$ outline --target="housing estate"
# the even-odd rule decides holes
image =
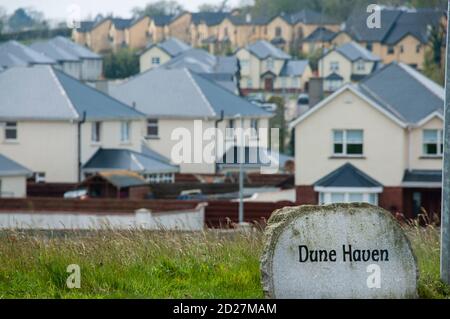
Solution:
[[[407,64],[393,62],[384,66],[358,83],[345,85],[291,123],[291,127],[295,129],[295,138],[297,202],[301,204],[322,204],[338,202],[368,202],[385,208],[391,211],[403,213],[408,217],[414,217],[421,212],[422,207],[430,213],[440,212],[441,176],[442,170],[444,89]]]
[[[191,148],[181,152],[189,158],[179,163],[181,173],[214,174],[217,168],[214,158],[220,158],[227,148],[211,150],[209,152],[215,152],[213,161],[209,163],[203,160],[201,149],[205,147],[211,143],[212,136],[204,140],[202,133],[210,128],[217,128],[226,136],[226,128],[252,128],[256,130],[269,127],[269,118],[274,115],[266,111],[229,91],[213,81],[186,68],[178,69],[156,68],[139,74],[116,86],[110,88],[111,95],[127,104],[135,106],[136,110],[146,114],[147,126],[145,137],[147,145],[153,150],[167,158],[174,160],[172,153],[174,146],[178,144],[181,137],[173,135],[176,130],[185,132]],[[234,141],[233,135],[223,137],[230,142]],[[202,124],[200,129],[194,129],[197,122]],[[220,142],[218,136],[216,142]]]
[[[160,173],[153,166],[164,167],[161,173],[168,173],[167,167],[161,164],[161,159],[149,160],[155,157],[144,150],[142,139],[146,116],[135,109],[83,83],[61,71],[50,66],[36,66],[32,67],[14,67],[0,73],[0,94],[3,98],[0,113],[1,132],[0,137],[0,153],[32,171],[34,182],[53,182],[76,183],[85,178],[83,170],[86,163],[86,173],[92,175],[97,171],[130,169],[142,175]],[[170,174],[179,170],[175,167],[171,166]]]

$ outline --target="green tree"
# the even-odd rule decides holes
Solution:
[[[148,3],[144,8],[136,7],[131,11],[134,16],[142,16],[146,15],[150,16],[167,15],[174,15],[178,14],[184,10],[182,5],[177,2],[178,1],[172,0],[160,0],[153,3]]]
[[[277,105],[276,111],[275,112],[275,116],[271,118],[269,124],[270,128],[279,128],[279,152],[284,154],[285,148],[286,127],[285,112],[285,102],[283,98],[279,96],[272,96],[268,101],[268,103],[273,103]]]
[[[117,79],[126,78],[139,73],[139,57],[134,51],[127,48],[123,48],[118,51],[114,53],[107,54],[104,58],[104,74],[106,78],[111,79]]]

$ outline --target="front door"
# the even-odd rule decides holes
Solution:
[[[264,87],[266,91],[273,91],[273,78],[269,77],[267,78],[265,78],[264,83]]]

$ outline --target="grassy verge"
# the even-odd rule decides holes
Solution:
[[[146,232],[141,231],[119,232],[106,231],[102,232],[64,235],[46,235],[11,232],[0,233],[0,298],[212,298],[262,298],[259,268],[259,258],[262,246],[262,235],[259,231],[252,234],[207,232],[202,233]],[[445,298],[450,296],[450,288],[439,282],[439,234],[437,229],[430,226],[425,228],[413,227],[406,228],[417,256],[421,273],[419,287],[420,296],[426,298]],[[69,264],[78,264],[81,268],[81,289],[67,289],[66,282],[68,275],[66,269]]]

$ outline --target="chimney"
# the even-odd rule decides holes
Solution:
[[[310,108],[312,107],[323,99],[324,94],[323,93],[323,78],[319,77],[311,77],[308,84],[309,104]]]

